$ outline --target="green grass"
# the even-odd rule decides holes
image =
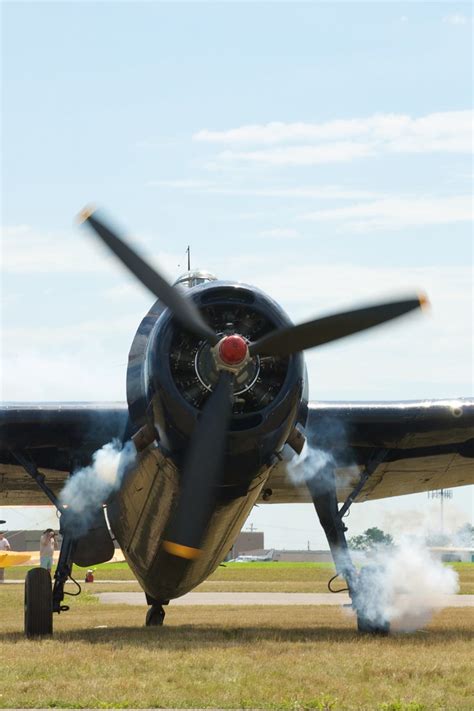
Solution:
[[[460,585],[460,594],[474,594],[474,563],[447,563],[446,565],[454,569],[458,573]]]
[[[247,563],[226,563],[225,566],[220,566],[210,578],[197,588],[197,592],[230,592],[234,591],[247,592],[327,592],[327,583],[335,572],[332,563],[311,563],[249,562]],[[137,585],[135,578],[127,563],[105,563],[95,567],[95,582],[103,580],[126,580]],[[461,594],[474,594],[474,563],[452,563],[448,565],[456,570],[459,576]],[[7,568],[6,579],[23,579],[29,567]],[[73,575],[80,581],[84,580],[86,569],[74,566]]]
[[[89,588],[82,597],[70,599],[71,611],[54,617],[55,637],[39,641],[25,640],[22,631],[22,589],[18,586],[1,586],[0,591],[1,626],[0,639],[1,660],[0,707],[5,708],[127,708],[166,707],[177,708],[254,708],[299,711],[310,709],[341,711],[472,711],[473,686],[472,675],[474,624],[474,609],[454,609],[441,611],[424,631],[409,635],[378,638],[356,634],[354,619],[341,609],[326,607],[180,607],[170,604],[164,628],[144,628],[144,607],[99,604]]]
[[[128,563],[124,562],[118,563],[105,563],[93,566],[97,578],[102,578],[102,580],[135,580],[135,577],[129,567]],[[5,569],[5,579],[24,579],[27,572],[32,566],[18,566]],[[87,569],[74,565],[73,568],[73,576],[80,581],[84,579]]]

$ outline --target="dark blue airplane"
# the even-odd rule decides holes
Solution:
[[[165,605],[204,581],[227,556],[253,506],[257,503],[313,502],[328,541],[338,573],[345,579],[361,631],[386,634],[390,623],[369,613],[362,591],[372,584],[369,568],[359,572],[352,563],[346,542],[343,518],[353,501],[364,501],[474,483],[474,400],[369,403],[309,403],[303,351],[371,328],[425,306],[425,296],[360,308],[295,325],[274,301],[254,287],[232,282],[223,282],[204,272],[188,272],[173,287],[91,210],[85,210],[80,217],[158,299],[140,323],[131,347],[127,372],[127,404],[87,404],[7,405],[0,408],[0,505],[44,504],[46,495],[61,513],[62,546],[53,586],[48,570],[30,569],[25,582],[25,633],[31,637],[52,634],[53,612],[66,611],[64,584],[71,574],[73,562],[89,567],[112,558],[115,539],[146,594],[149,606],[146,625],[162,625]],[[132,439],[138,454],[126,471],[116,492],[98,504],[86,528],[58,497],[64,483],[104,445],[117,437],[124,443]],[[305,442],[329,454],[325,465],[307,473],[303,482],[295,486],[288,478],[286,468],[291,456],[301,452]]]

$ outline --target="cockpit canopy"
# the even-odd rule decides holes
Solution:
[[[192,270],[194,271],[189,271],[178,277],[178,279],[174,282],[173,286],[179,285],[187,288],[191,288],[198,285],[211,281],[216,281],[217,277],[209,272],[201,270]]]

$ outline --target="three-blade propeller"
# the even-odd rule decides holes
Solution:
[[[226,435],[232,413],[233,399],[233,383],[236,366],[228,367],[222,361],[218,381],[202,412],[200,419],[192,437],[182,470],[179,499],[167,532],[163,546],[170,554],[189,559],[197,557],[212,507],[215,489],[220,480],[225,451]],[[294,326],[277,329],[248,345],[248,357],[261,355],[286,356],[340,339],[384,323],[428,304],[426,297],[418,296],[410,299],[385,303],[332,315]],[[219,337],[204,320],[195,304],[177,288],[170,285],[162,275],[148,264],[122,239],[98,218],[93,209],[84,209],[79,217],[80,221],[87,223],[136,278],[169,308],[173,315],[184,327],[218,348]],[[240,348],[239,342],[226,345]]]

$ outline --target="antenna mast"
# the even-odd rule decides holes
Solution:
[[[434,491],[428,491],[428,498],[440,498],[440,525],[441,533],[444,534],[444,500],[452,499],[453,495],[452,490],[448,489],[442,489]]]
[[[189,272],[191,269],[190,252],[190,247],[189,244],[186,251],[187,255],[187,268]]]

